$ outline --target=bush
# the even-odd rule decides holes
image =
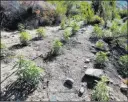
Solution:
[[[97,15],[93,16],[95,17],[91,17],[93,18],[87,23],[92,24],[97,24],[104,25],[104,21],[103,18],[102,18]]]
[[[103,33],[101,28],[97,25],[94,26],[94,31],[93,32],[95,33],[95,37],[100,38],[104,37],[103,36]]]
[[[66,19],[63,19],[61,22],[60,27],[61,25],[61,29],[65,29],[66,25]]]
[[[40,68],[36,66],[34,62],[27,60],[23,59],[20,55],[19,59],[16,64],[14,68],[18,68],[17,73],[16,71],[16,75],[20,78],[18,79],[21,79],[27,82],[28,83],[32,84],[33,85],[37,85],[39,82],[40,75],[43,70],[43,69]]]
[[[112,30],[105,30],[107,29],[103,30],[103,38],[112,38],[113,36],[112,32],[110,31]]]
[[[127,37],[127,28],[128,30],[127,26],[128,28],[128,23],[126,21],[125,23],[121,25],[121,33],[122,35],[126,35]]]
[[[36,31],[39,38],[42,38],[46,36],[45,33],[45,29],[41,27],[39,27]]]
[[[25,30],[25,26],[21,23],[19,23],[18,26],[18,30],[21,32]]]
[[[71,29],[67,28],[67,30],[66,28],[63,35],[65,40],[65,41],[69,40],[69,39],[72,34]]]
[[[96,43],[96,47],[100,49],[103,49],[104,45],[103,41],[97,41]]]
[[[124,8],[123,10],[119,10],[119,14],[121,17],[122,18],[127,17],[128,16],[127,9],[125,10]]]
[[[24,31],[22,32],[20,32],[20,41],[22,45],[28,45],[28,41],[32,38],[31,37],[28,32]]]
[[[127,77],[128,73],[127,74],[128,62],[128,55],[124,55],[119,58],[119,62],[121,66],[119,71],[120,71],[121,74],[125,77]]]
[[[97,64],[101,64],[101,65],[105,64],[106,61],[108,61],[107,53],[105,52],[99,51],[101,52],[97,52],[96,55],[96,62]]]
[[[95,101],[100,101],[105,102],[109,101],[109,90],[106,83],[108,80],[108,78],[104,76],[102,76],[101,81],[99,81],[95,87],[95,88],[92,94],[92,100]]]
[[[72,27],[72,34],[76,34],[76,32],[80,29],[80,25],[79,25],[75,22],[73,22]]]
[[[53,47],[52,55],[53,54],[55,54],[56,55],[60,53],[60,49],[63,45],[60,40],[56,39],[58,40],[54,40]]]

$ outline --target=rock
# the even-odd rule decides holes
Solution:
[[[99,78],[104,75],[104,74],[103,70],[99,69],[96,69],[90,68],[85,71],[85,75],[92,76],[98,78]]]
[[[121,82],[120,89],[121,91],[127,95],[128,95],[128,86],[126,84],[122,83]]]
[[[84,68],[87,68],[89,66],[85,65],[84,64]]]
[[[0,20],[1,27],[4,28],[12,30],[16,30],[18,28],[18,24],[21,23],[26,27],[24,28],[29,27],[30,29],[35,28],[36,28],[41,25],[45,25],[46,22],[47,24],[49,20],[51,24],[52,23],[55,22],[56,19],[55,14],[56,16],[55,11],[55,6],[45,1],[1,1],[0,14],[1,15]],[[44,16],[45,14],[45,18]]]
[[[79,91],[79,94],[83,94],[85,90],[84,87],[81,87]]]
[[[85,63],[89,63],[90,61],[90,59],[85,59]]]
[[[85,86],[86,88],[87,83],[82,83],[80,89],[79,90],[79,94],[77,95],[82,96],[85,91]]]
[[[67,88],[72,88],[74,81],[72,78],[67,78],[65,81],[64,86],[69,87]]]

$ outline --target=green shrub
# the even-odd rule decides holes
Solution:
[[[128,62],[128,55],[124,55],[119,58],[119,62],[121,66],[120,68],[120,72],[123,76],[127,77],[128,73],[127,74]]]
[[[43,72],[43,69],[42,69],[38,67],[37,67],[35,63],[31,61],[23,59],[24,58],[20,56],[19,59],[15,65],[14,69],[15,68],[19,68],[18,69],[16,73],[17,76],[21,79],[27,82],[28,83],[32,84],[33,85],[37,85],[39,82],[39,80],[41,72]]]
[[[18,26],[18,30],[21,32],[25,30],[25,26],[21,23],[19,23]]]
[[[71,29],[67,28],[67,30],[66,28],[63,35],[65,40],[65,41],[69,40],[69,39],[72,34]]]
[[[63,45],[60,40],[56,39],[55,41],[54,39],[53,45],[53,49],[52,53],[57,55],[58,54],[60,53],[60,47],[61,49]]]
[[[118,11],[120,16],[121,16],[121,18],[127,17],[128,15],[127,8],[126,10],[124,9],[122,10],[120,10]]]
[[[89,22],[94,15],[94,12],[91,6],[91,4],[88,4],[90,3],[83,1],[85,2],[81,2],[80,5],[79,9],[80,11],[81,16],[83,19],[83,20],[87,21],[87,24]]]
[[[102,38],[103,37],[103,33],[101,28],[97,25],[95,25],[94,28],[94,32],[96,37],[98,38]]]
[[[28,41],[32,38],[31,37],[28,32],[24,31],[22,32],[20,32],[20,41],[22,45],[28,45]]]
[[[66,25],[66,19],[63,19],[61,22],[60,27],[61,25],[61,29],[65,29]]]
[[[100,49],[103,49],[104,45],[105,44],[101,41],[97,41],[96,43],[96,47]]]
[[[6,45],[4,43],[0,42],[0,49],[5,49],[6,47]]]
[[[107,29],[103,30],[103,37],[106,38],[112,38],[113,36],[112,32],[110,31],[112,30],[105,30]]]
[[[97,24],[104,25],[104,22],[103,18],[102,18],[97,15],[93,16],[92,19],[87,23],[92,24]]]
[[[122,35],[126,35],[127,36],[128,23],[126,21],[125,23],[121,25],[121,33]]]
[[[96,55],[96,63],[99,64],[103,65],[106,61],[108,61],[107,53],[105,52],[99,51],[101,52],[97,52]]]
[[[80,25],[79,25],[75,22],[73,22],[72,27],[72,34],[74,34],[80,29]]]
[[[92,97],[91,97],[93,101],[95,101],[108,102],[109,100],[109,89],[106,83],[108,80],[109,79],[105,76],[102,76],[101,79],[102,80],[98,82],[94,89],[93,94],[92,92]]]
[[[45,29],[41,27],[39,27],[36,31],[39,38],[42,38],[46,36],[45,33]]]

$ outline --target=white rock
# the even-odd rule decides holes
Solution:
[[[85,65],[84,64],[84,68],[87,68],[89,66]]]
[[[90,61],[90,59],[85,59],[85,63],[89,63]]]
[[[85,90],[84,87],[81,87],[79,91],[80,94],[83,94]]]
[[[86,70],[85,73],[86,75],[93,76],[99,78],[104,75],[104,74],[103,70],[99,69],[94,69],[90,68]]]

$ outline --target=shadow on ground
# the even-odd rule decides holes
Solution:
[[[36,89],[37,88],[32,85],[28,83],[27,82],[20,79],[19,79],[14,82],[6,86],[6,90],[5,91],[1,93],[1,101],[16,101],[17,100],[22,101],[26,100],[26,99],[28,96],[29,95],[35,91]]]
[[[8,49],[10,50],[21,49],[24,47],[26,47],[20,44],[17,44],[12,46]]]

